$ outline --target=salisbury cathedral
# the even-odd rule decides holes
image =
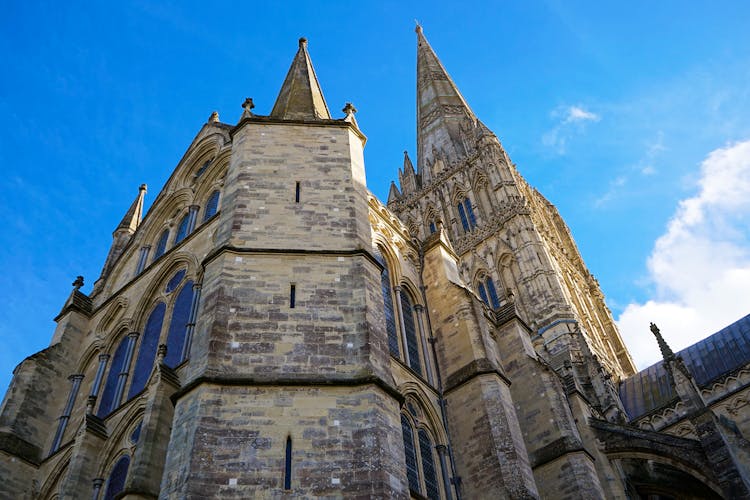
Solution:
[[[406,156],[385,204],[367,190],[363,154],[366,138],[349,103],[340,114],[329,111],[303,38],[269,115],[255,114],[252,99],[246,99],[238,123],[223,123],[215,112],[207,119],[144,216],[144,184],[114,232],[111,248],[90,294],[84,294],[80,277],[61,309],[49,347],[20,362],[0,409],[0,499],[308,498],[451,499],[647,499],[750,498],[750,315],[682,352],[673,353],[654,324],[654,349],[661,349],[663,361],[637,373],[597,282],[584,264],[570,232],[554,206],[525,181],[495,135],[476,116],[417,27],[417,155]]]

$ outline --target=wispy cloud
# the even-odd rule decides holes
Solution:
[[[618,319],[618,324],[638,365],[644,367],[658,360],[659,353],[648,327],[649,321],[657,323],[674,350],[682,349],[747,314],[750,310],[750,198],[750,139],[712,151],[702,163],[697,195],[680,202],[663,235],[658,238],[648,260],[649,277],[655,288],[655,297],[643,303],[630,303]]]
[[[568,140],[574,135],[583,133],[586,122],[598,122],[601,118],[599,115],[590,111],[579,105],[573,105],[569,106],[561,106],[553,110],[550,115],[558,123],[541,137],[543,145],[554,150],[559,155],[565,154]]]

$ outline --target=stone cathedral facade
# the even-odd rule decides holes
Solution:
[[[496,136],[479,121],[417,27],[417,162],[406,156],[385,205],[366,189],[363,151],[366,140],[348,103],[339,119],[330,114],[303,38],[269,116],[257,115],[249,98],[238,124],[222,123],[215,112],[204,124],[144,217],[145,184],[117,228],[102,273],[87,296],[79,279],[59,315],[50,346],[20,363],[0,409],[0,499],[306,498],[457,499],[544,498],[750,498],[747,436],[750,429],[750,316],[681,353],[674,354],[653,327],[664,361],[637,374],[597,283],[584,264],[568,228],[553,205],[523,179]]]

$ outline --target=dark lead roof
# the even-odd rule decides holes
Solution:
[[[677,353],[682,358],[698,384],[702,388],[750,362],[750,314],[707,338]],[[668,376],[662,360],[621,382],[619,390],[620,397],[631,419],[636,418],[664,405],[678,397],[669,382]]]

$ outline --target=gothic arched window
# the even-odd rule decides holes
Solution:
[[[410,490],[417,492],[421,490],[420,485],[416,451],[414,439],[414,432],[411,423],[407,417],[402,414],[401,419],[402,430],[407,476]]]
[[[497,293],[496,288],[493,281],[489,276],[482,282],[480,281],[478,285],[478,291],[481,298],[484,303],[493,309],[498,309],[500,306],[500,302]]]
[[[433,451],[432,441],[427,433],[424,429],[419,429],[418,434],[418,439],[423,476],[427,499],[440,499],[439,486]]]
[[[432,500],[441,500],[441,485],[439,472],[436,466],[435,449],[432,438],[426,429],[421,427],[417,422],[423,420],[422,412],[417,410],[414,404],[407,402],[406,407],[410,414],[402,413],[401,420],[407,476],[410,490],[422,497]]]
[[[375,247],[375,259],[382,265],[383,269],[381,273],[381,289],[384,305],[384,311],[386,323],[386,329],[388,337],[388,344],[390,353],[396,357],[400,357],[400,352],[396,327],[396,319],[392,294],[392,290],[389,272],[387,263],[380,249]]]
[[[203,222],[205,222],[215,215],[218,209],[220,194],[221,193],[217,190],[211,194],[206,203],[205,210],[204,208]]]
[[[162,233],[157,243],[153,258],[154,262],[156,260],[165,253],[168,240],[169,236],[169,230],[165,229]]]
[[[419,342],[415,319],[415,313],[411,298],[405,290],[401,292],[401,303],[403,316],[404,334],[406,342],[406,346],[409,358],[409,365],[417,374],[422,375],[422,371],[419,352]]]
[[[106,489],[103,500],[113,500],[124,488],[130,462],[129,456],[122,456],[117,462],[112,469],[109,476]]]
[[[174,303],[167,340],[167,352],[164,362],[167,366],[173,368],[180,364],[183,360],[183,354],[186,335],[187,330],[190,319],[191,308],[193,300],[193,281],[188,280],[183,286]]]
[[[102,394],[97,415],[101,418],[105,417],[113,410],[118,407],[121,397],[121,393],[117,396],[118,388],[118,380],[121,374],[126,374],[128,369],[126,362],[128,348],[130,341],[129,337],[125,336],[119,344],[112,359],[107,379]]]
[[[136,394],[143,390],[150,375],[155,359],[166,308],[164,303],[160,302],[151,313],[146,323],[141,339],[138,357],[133,373],[132,381],[128,395],[128,399],[132,398]]]
[[[177,232],[175,236],[174,244],[176,245],[182,241],[188,234],[189,223],[190,219],[190,215],[186,214],[181,220],[178,226]]]
[[[465,198],[457,204],[457,207],[463,228],[466,233],[470,231],[477,226],[477,224],[473,209],[469,198]]]

